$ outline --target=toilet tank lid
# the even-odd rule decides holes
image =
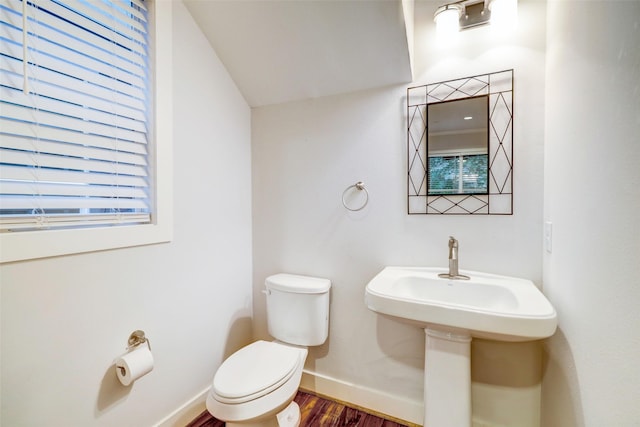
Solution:
[[[298,275],[283,273],[279,273],[266,278],[265,284],[267,289],[277,290],[287,292],[313,294],[324,293],[328,292],[331,286],[331,282],[329,279],[319,278],[308,276]]]

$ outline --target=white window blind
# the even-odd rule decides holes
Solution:
[[[143,0],[3,0],[0,6],[0,231],[45,228],[150,223],[152,211],[148,154],[149,122],[147,13]]]

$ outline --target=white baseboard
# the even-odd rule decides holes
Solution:
[[[372,412],[386,415],[399,420],[407,421],[413,424],[422,425],[424,405],[422,401],[415,401],[354,384],[305,370],[302,377],[301,385],[302,389],[338,400]]]
[[[379,391],[340,380],[304,370],[303,373],[300,388],[307,391],[343,402],[366,410],[418,425],[422,425],[423,419],[423,401],[413,401]],[[182,405],[152,427],[184,427],[206,410],[206,400],[210,387],[208,387],[198,393]],[[472,423],[473,427],[497,427],[497,425],[476,419]]]
[[[207,388],[198,393],[181,406],[153,426],[155,427],[184,427],[192,421],[206,409],[206,400],[210,387]]]

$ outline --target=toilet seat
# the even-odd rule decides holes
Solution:
[[[257,341],[240,349],[226,360],[219,368],[214,378],[212,390],[218,402],[237,404],[253,400],[263,396],[278,388],[292,377],[300,362],[300,349],[277,343],[264,341]]]

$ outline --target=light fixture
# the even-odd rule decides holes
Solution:
[[[517,19],[517,0],[490,0],[489,7],[491,15],[491,24],[502,29],[509,29],[515,26]]]
[[[448,4],[450,5],[441,6],[437,9],[434,15],[434,20],[436,24],[436,30],[439,36],[451,36],[459,31],[459,21],[462,15],[463,7],[459,4]]]
[[[460,0],[439,7],[434,14],[434,20],[436,24],[437,31],[439,35],[451,35],[462,29],[467,29],[487,24],[498,25],[502,27],[507,26],[513,26],[515,23],[517,7],[517,0]]]

